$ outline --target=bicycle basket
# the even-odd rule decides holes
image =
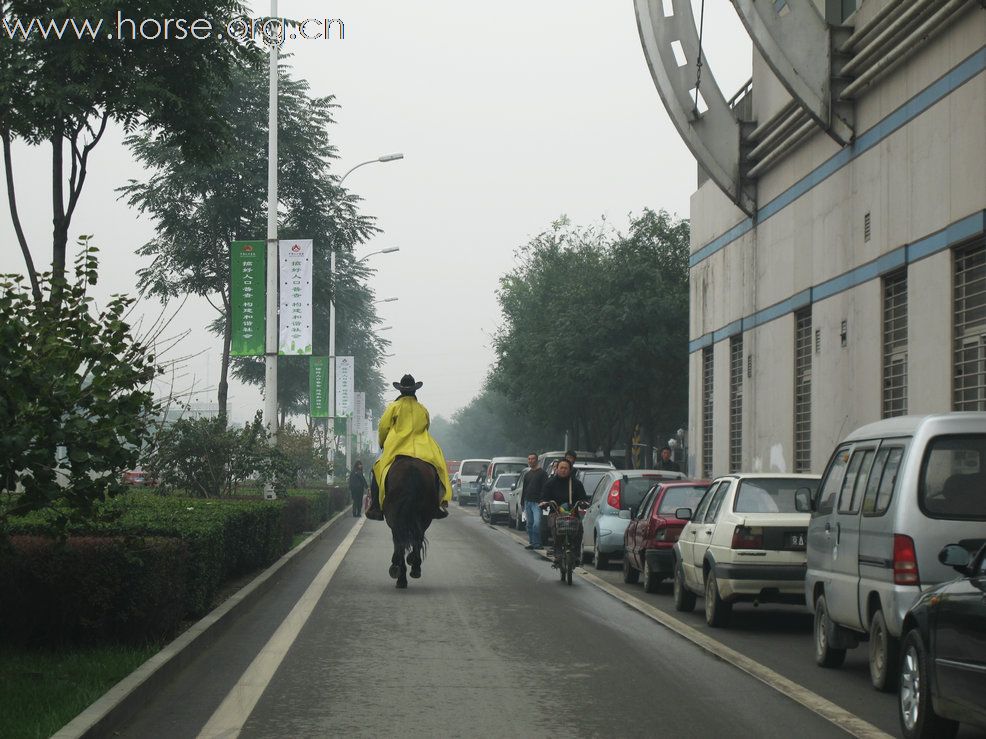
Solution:
[[[555,524],[556,530],[559,535],[569,534],[572,535],[577,534],[580,524],[579,516],[558,516],[555,520]]]

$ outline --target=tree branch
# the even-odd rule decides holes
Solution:
[[[14,230],[24,258],[35,301],[40,303],[43,298],[36,269],[33,260],[20,220],[16,200],[15,188],[12,167],[10,131],[4,129],[0,134],[2,139],[9,209],[11,214]]]
[[[105,111],[101,118],[99,127],[90,142],[83,147],[82,153],[78,157],[78,182],[70,189],[69,203],[65,220],[70,221],[80,197],[85,181],[87,173],[87,163],[89,154],[98,143],[107,128],[109,114]],[[73,156],[73,176],[74,178],[76,162]],[[76,151],[75,145],[73,141],[73,150]]]

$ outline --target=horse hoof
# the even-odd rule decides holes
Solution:
[[[392,565],[389,569],[389,576],[393,579],[397,579],[399,574],[399,567],[396,565]]]
[[[409,574],[411,578],[417,579],[421,577],[421,571],[420,567],[412,567]]]
[[[406,579],[401,579],[397,581],[396,586],[399,589],[405,589],[408,587],[408,583]]]

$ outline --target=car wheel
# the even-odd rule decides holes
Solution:
[[[896,639],[889,633],[882,610],[878,610],[871,619],[869,634],[869,663],[871,682],[875,689],[885,692],[891,692],[895,689],[898,669],[899,645]]]
[[[898,703],[900,724],[903,736],[907,739],[931,739],[936,738],[951,739],[957,732],[959,723],[939,717],[934,711],[928,680],[929,672],[928,655],[919,631],[914,629],[905,635],[902,646],[899,673],[900,690]]]
[[[648,593],[655,593],[657,592],[662,581],[662,579],[658,574],[653,571],[645,556],[643,575],[644,590]]]
[[[684,579],[683,566],[679,563],[675,569],[673,584],[673,597],[675,609],[680,612],[693,612],[696,602],[696,595],[687,589]]]
[[[600,552],[598,542],[598,537],[594,539],[593,556],[595,570],[602,570],[607,569],[609,562],[609,556]]]
[[[825,597],[823,594],[817,599],[815,607],[814,628],[815,661],[819,666],[827,668],[836,668],[841,666],[844,662],[846,655],[846,649],[836,649],[829,646],[829,640],[828,636],[830,624]]]
[[[480,515],[482,520],[487,524],[491,523],[491,518],[485,506],[480,507]]]
[[[705,614],[708,625],[714,627],[724,627],[728,624],[731,614],[733,604],[723,601],[720,595],[716,578],[713,572],[709,572],[706,579],[705,596]]]
[[[628,554],[624,551],[623,566],[623,582],[629,584],[636,584],[639,579],[639,573],[630,563]]]

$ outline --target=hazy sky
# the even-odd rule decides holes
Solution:
[[[563,213],[581,224],[605,217],[622,227],[628,212],[661,207],[685,217],[696,180],[696,165],[668,119],[646,68],[630,0],[508,0],[487,4],[447,0],[280,0],[279,14],[293,18],[342,18],[346,25],[346,40],[299,40],[288,44],[297,76],[307,78],[315,95],[334,94],[341,107],[330,136],[340,152],[339,173],[364,160],[399,150],[406,160],[362,168],[346,181],[384,232],[360,253],[397,245],[400,252],[371,258],[379,271],[373,286],[379,298],[395,296],[400,300],[378,306],[393,346],[384,374],[395,380],[408,371],[425,383],[419,397],[436,414],[450,415],[476,395],[492,362],[490,337],[500,319],[495,296],[498,278],[513,265],[513,251]],[[141,174],[120,142],[120,131],[110,131],[92,155],[89,177],[71,234],[92,233],[103,257],[103,280],[98,293],[132,292],[140,260],[133,251],[152,235],[152,224],[117,199],[115,188]],[[14,154],[21,214],[38,263],[50,262],[49,152],[17,145]],[[707,0],[705,38],[710,64],[728,97],[750,76],[750,45],[728,0]],[[214,401],[221,345],[204,327],[212,309],[198,299],[188,302],[174,325],[192,330],[180,353],[199,355],[188,363],[188,378],[204,391],[195,400]],[[0,190],[0,266],[4,272],[24,270],[6,206],[5,188]],[[235,420],[247,419],[261,403],[259,391],[234,382],[231,391]],[[257,15],[268,13],[268,3],[251,3]]]

